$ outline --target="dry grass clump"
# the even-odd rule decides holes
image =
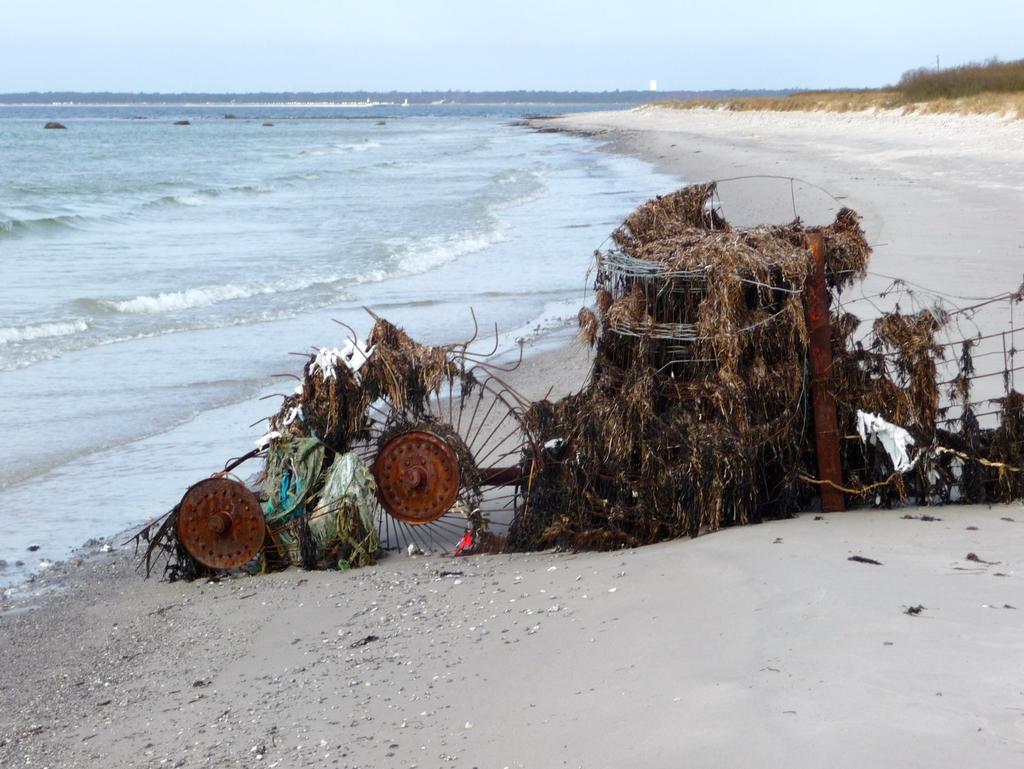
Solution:
[[[470,377],[455,361],[449,346],[427,346],[416,342],[401,329],[385,319],[378,317],[365,345],[374,350],[357,375],[344,362],[338,361],[325,368],[315,354],[311,354],[305,365],[300,387],[284,401],[277,414],[270,418],[271,428],[286,437],[315,436],[334,451],[343,453],[368,436],[368,408],[378,399],[384,399],[396,413],[406,413],[412,418],[419,418],[428,413],[431,398],[436,399],[445,386],[456,379],[464,381],[466,390],[473,389]]]
[[[451,349],[447,346],[428,346],[415,342],[401,329],[382,318],[378,318],[367,340],[368,347],[374,348],[374,353],[367,362],[362,376],[365,388],[372,400],[382,396],[398,411],[410,410],[420,416],[425,413],[431,397],[437,397],[445,385],[460,377],[463,372],[450,355]]]
[[[692,186],[644,203],[613,234],[613,248],[598,254],[595,305],[579,312],[581,335],[596,348],[589,382],[584,391],[555,402],[541,401],[530,406],[524,419],[536,444],[548,447],[531,481],[527,509],[512,526],[509,543],[515,549],[554,547],[581,549],[624,547],[787,515],[812,506],[818,495],[813,412],[811,406],[805,292],[811,265],[802,223],[735,230],[716,212],[714,184]],[[844,491],[850,503],[893,504],[906,500],[986,502],[1018,499],[1024,492],[1024,449],[1024,397],[1014,392],[1002,399],[999,427],[983,431],[971,409],[971,343],[964,343],[947,397],[965,410],[955,430],[937,428],[946,423],[938,372],[947,348],[935,340],[950,318],[938,309],[884,314],[859,341],[860,319],[833,303],[830,320],[833,360],[830,387],[837,403]],[[829,227],[815,228],[823,237],[827,285],[834,299],[866,273],[870,251],[856,213],[844,208]],[[908,472],[897,472],[883,446],[856,439],[858,410],[873,413],[910,431],[919,460]]]
[[[1012,391],[1000,400],[1001,413],[999,427],[991,433],[986,452],[989,459],[1010,467],[1024,468],[1024,395],[1016,391]],[[986,497],[994,501],[1006,501],[1024,498],[1024,472],[1012,472],[1003,467],[988,466],[987,470]]]
[[[857,411],[866,411],[910,430],[917,446],[927,446],[934,442],[940,409],[940,390],[937,380],[937,366],[944,357],[943,347],[936,343],[935,337],[948,319],[935,310],[924,310],[915,314],[889,313],[876,320],[866,342],[855,342],[853,338],[861,321],[851,313],[834,313],[831,320],[833,347],[832,389],[836,397],[838,421],[841,433],[855,434]],[[841,456],[845,487],[866,490],[853,498],[889,505],[912,496],[926,502],[933,493],[934,479],[929,476],[927,463],[919,464],[909,476],[894,475],[891,461],[878,446],[865,445],[857,439],[841,442]]]
[[[807,504],[811,495],[798,476],[810,460],[812,425],[808,415],[806,354],[808,339],[802,292],[811,266],[801,223],[734,230],[713,207],[715,186],[695,185],[653,200],[636,210],[613,235],[614,248],[598,256],[596,308],[581,312],[581,328],[597,344],[589,385],[583,392],[560,401],[534,403],[525,416],[536,443],[554,446],[533,485],[527,511],[513,526],[509,543],[518,548],[557,546],[588,549],[635,545],[786,514]],[[853,211],[843,210],[833,225],[823,228],[829,281],[838,288],[848,286],[865,268],[870,251]]]
[[[277,414],[270,418],[271,430],[278,432],[284,438],[315,436],[339,454],[347,451],[355,440],[365,435],[366,427],[365,415],[370,399],[346,365],[339,363],[326,372],[316,365],[317,355],[312,354],[304,366],[301,387],[285,399]]]

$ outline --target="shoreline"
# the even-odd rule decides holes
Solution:
[[[1016,289],[1021,275],[1017,263],[1024,255],[1024,236],[1012,223],[1024,205],[1024,122],[983,116],[802,112],[729,112],[699,108],[683,110],[647,106],[627,111],[581,113],[529,121],[535,129],[568,132],[600,141],[606,150],[627,154],[653,164],[657,170],[697,183],[718,179],[725,217],[740,227],[793,219],[789,178],[808,181],[836,197],[796,185],[796,213],[810,224],[829,221],[841,204],[851,207],[863,217],[863,226],[874,249],[871,269],[934,287],[957,286],[964,295]],[[985,267],[1006,266],[1002,274],[962,275],[965,258],[994,252]]]
[[[1024,752],[1024,694],[1020,690],[1019,598],[1024,567],[1024,504],[990,507],[952,505],[930,509],[865,510],[768,522],[632,550],[580,554],[547,552],[461,558],[388,556],[375,567],[344,572],[286,571],[259,577],[176,583],[142,580],[123,548],[70,565],[67,586],[39,598],[39,609],[0,613],[0,763],[71,767],[130,766],[548,767],[557,763],[582,767],[651,767],[759,765],[794,767],[1009,765]],[[952,207],[977,180],[972,163],[993,148],[942,152],[897,134],[889,139],[858,126],[814,132],[798,119],[794,124],[708,118],[703,124],[668,124],[643,112],[577,114],[544,123],[594,132],[614,150],[635,153],[690,182],[739,175],[770,163],[782,174],[817,180],[863,214],[882,271],[967,292],[1002,280],[1001,276],[962,277],[965,246],[978,246],[979,228],[957,229]],[[1018,265],[1024,243],[1011,214],[1024,200],[1024,167],[1012,150],[983,245],[998,270]],[[525,358],[514,383],[529,398],[541,397],[549,384],[577,387],[585,368],[585,350],[572,344]],[[768,181],[722,195],[728,218],[741,209],[755,221],[771,221]],[[806,215],[825,216],[836,203],[807,199]],[[929,164],[943,165],[966,178],[936,181]],[[864,151],[855,164],[841,149],[844,138]],[[969,216],[981,210],[968,196]],[[850,562],[857,555],[880,563]]]

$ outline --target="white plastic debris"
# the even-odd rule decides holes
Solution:
[[[564,442],[564,438],[557,437],[547,441],[544,445],[544,449],[555,450],[560,449]]]
[[[275,430],[267,433],[255,441],[256,448],[261,450],[267,447],[271,441],[278,439],[282,437],[280,432]]]
[[[282,421],[282,426],[287,426],[293,423],[297,419],[302,419],[303,415],[303,411],[301,405],[300,406],[296,406],[289,410],[289,411]]]
[[[423,555],[423,551],[414,543],[410,543],[407,548],[407,554],[411,557],[417,555]]]
[[[857,415],[857,428],[862,441],[876,445],[880,443],[893,462],[894,468],[897,472],[905,472],[913,468],[916,462],[910,460],[907,449],[916,442],[906,429],[885,420],[879,416],[871,413],[858,410]]]
[[[323,348],[317,354],[310,371],[319,371],[325,381],[336,376],[335,372],[338,365],[345,365],[353,374],[357,373],[372,353],[374,348],[370,347],[364,347],[358,342],[354,342],[349,338],[341,348]]]

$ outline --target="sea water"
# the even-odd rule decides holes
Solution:
[[[465,338],[472,330],[471,307],[484,328],[500,327],[502,344],[566,322],[585,301],[592,254],[637,203],[679,185],[637,160],[602,152],[593,140],[527,130],[513,123],[530,108],[239,108],[185,107],[0,107],[0,541],[0,583],[15,583],[93,536],[109,536],[168,510],[188,486],[250,449],[266,427],[251,424],[275,411],[278,401],[260,397],[290,388],[274,374],[301,372],[302,359],[289,354],[344,342],[338,318],[365,335],[372,321],[362,308],[370,307],[429,343]],[[46,120],[61,120],[68,130],[43,130]]]

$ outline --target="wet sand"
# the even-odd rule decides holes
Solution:
[[[292,570],[268,576],[186,584],[141,580],[129,551],[89,552],[50,572],[63,589],[35,596],[48,580],[0,607],[0,765],[67,767],[632,767],[1012,766],[1024,758],[1024,584],[1024,505],[813,514],[635,550],[608,553],[503,555],[460,558],[390,556],[373,568],[341,573]],[[663,116],[642,112],[571,117],[555,125],[602,134],[614,149],[640,153],[693,182],[765,169],[813,180],[864,213],[869,237],[879,241],[874,268],[959,288],[982,272],[994,286],[1011,267],[1019,279],[1022,232],[1010,212],[1024,201],[1024,171],[1009,137],[1001,190],[984,195],[978,185],[999,169],[989,132],[1003,128],[962,123],[937,158],[913,125],[871,125],[872,145],[842,117],[789,116],[796,124],[731,115]],[[529,397],[565,392],[582,384],[587,356],[575,346],[526,361],[514,383]],[[731,219],[775,219],[756,209],[765,194],[726,191],[722,201]]]

